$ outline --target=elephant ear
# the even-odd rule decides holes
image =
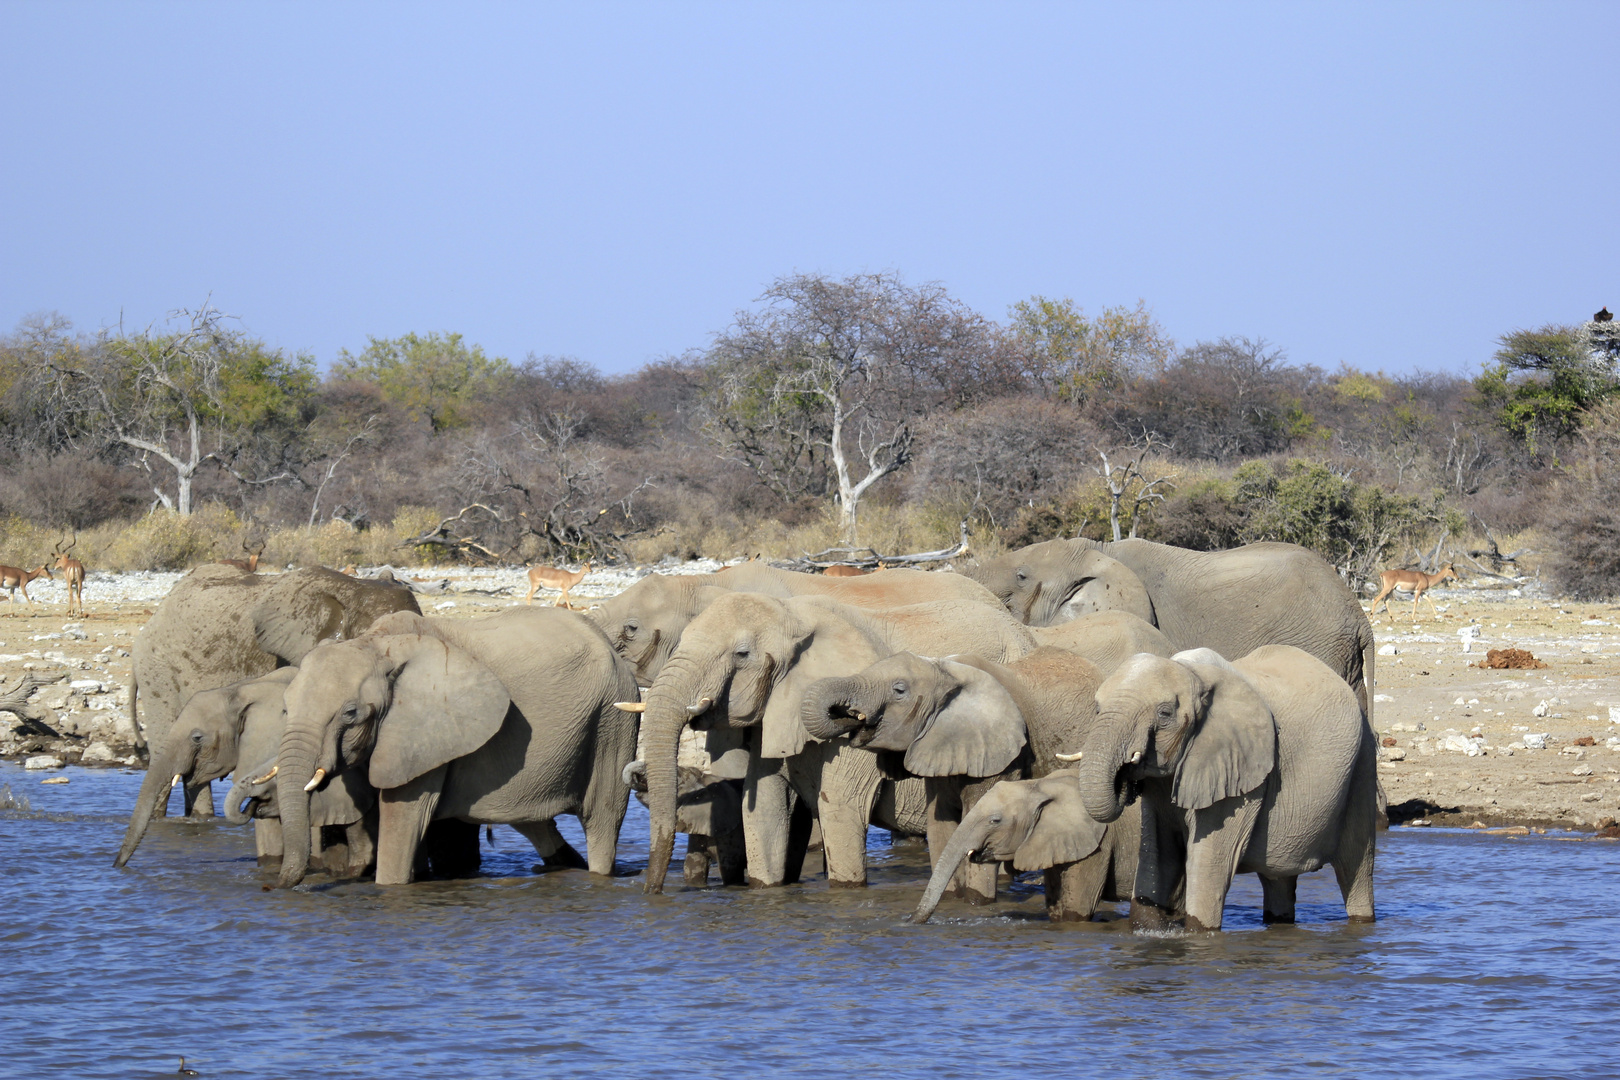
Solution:
[[[1277,739],[1274,717],[1268,705],[1248,679],[1228,665],[1186,663],[1205,685],[1200,717],[1175,775],[1171,794],[1174,804],[1185,809],[1203,809],[1218,801],[1252,792],[1263,784],[1275,768]]]
[[[1015,852],[1014,867],[1019,871],[1041,869],[1079,861],[1095,853],[1100,847],[1106,828],[1087,812],[1082,801],[1077,770],[1062,770],[1049,774],[1037,783],[1045,800],[1039,807],[1039,817],[1030,834]]]
[[[936,661],[961,688],[928,720],[904,756],[905,768],[915,775],[937,777],[962,775],[974,777],[991,776],[1006,770],[1026,743],[1025,719],[1007,689],[987,671],[949,658]]]
[[[742,779],[746,776],[750,754],[749,745],[750,728],[712,728],[706,734],[706,749],[710,759],[707,771],[718,779]]]
[[[368,624],[387,610],[418,611],[413,596],[405,588],[372,581],[358,581],[324,568],[306,568],[279,576],[249,613],[259,648],[290,664],[299,664],[305,655],[321,642],[358,636],[367,626],[355,624],[357,618]]]
[[[410,636],[378,638],[378,648],[401,663],[393,671],[392,701],[380,723],[369,765],[370,785],[381,790],[398,787],[437,767],[478,749],[499,731],[510,705],[510,696],[494,673],[466,652],[434,636]]]

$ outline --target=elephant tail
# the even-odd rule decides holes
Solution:
[[[134,737],[134,744],[137,756],[144,762],[150,764],[150,750],[138,714],[138,678],[139,664],[132,664],[129,698],[129,708]]]

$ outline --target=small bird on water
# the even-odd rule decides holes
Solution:
[[[181,1054],[179,1066],[177,1070],[177,1075],[192,1077],[196,1077],[200,1075],[199,1071],[185,1066],[185,1058]]]

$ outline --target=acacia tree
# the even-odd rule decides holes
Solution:
[[[1119,306],[1106,308],[1091,318],[1070,298],[1057,300],[1038,295],[1011,305],[1008,329],[1029,378],[1049,393],[1063,400],[1082,403],[1101,393],[1116,389],[1132,378],[1161,372],[1173,349],[1173,343],[1142,300],[1133,308]]]
[[[961,400],[994,364],[986,361],[996,350],[995,329],[936,285],[910,287],[894,274],[861,274],[838,280],[819,275],[793,275],[779,279],[762,295],[763,309],[739,312],[732,327],[718,335],[709,352],[709,435],[784,499],[835,494],[845,542],[855,543],[860,501],[876,482],[902,469],[912,458],[915,420],[937,405]]]
[[[164,507],[184,515],[192,514],[194,478],[205,464],[228,466],[247,443],[295,419],[315,388],[314,359],[301,355],[291,359],[226,326],[228,318],[206,302],[200,309],[171,312],[171,320],[184,324],[177,331],[109,335],[71,359],[52,360],[53,390],[63,410],[79,417],[88,436],[137,452],[132,463],[152,476],[152,491]],[[173,472],[174,495],[153,465],[154,457]]]
[[[477,399],[491,395],[513,372],[505,358],[487,356],[479,345],[467,345],[459,333],[419,335],[410,332],[397,339],[368,338],[368,347],[356,356],[343,349],[332,366],[333,377],[353,379],[377,384],[385,399],[415,418],[427,420],[435,432],[469,425]]]
[[[1589,410],[1620,388],[1620,336],[1606,324],[1591,322],[1577,326],[1548,325],[1535,330],[1517,330],[1500,337],[1494,363],[1477,379],[1475,384],[1485,402],[1496,411],[1499,424],[1525,445],[1532,455],[1539,455],[1544,442],[1556,445],[1576,434]]]

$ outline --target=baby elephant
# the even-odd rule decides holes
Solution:
[[[678,766],[677,831],[688,835],[688,848],[683,870],[685,885],[701,887],[706,885],[711,861],[718,863],[723,885],[746,885],[746,853],[742,829],[742,781],[717,778],[700,769],[689,766]],[[624,767],[623,779],[644,807],[648,804],[648,786],[644,761],[636,760]]]
[[[1353,691],[1332,669],[1299,648],[1270,644],[1232,663],[1207,648],[1179,653],[1170,658],[1137,654],[1104,681],[1097,693],[1098,720],[1085,741],[1078,777],[1085,806],[1098,821],[1112,822],[1138,793],[1141,801],[1141,844],[1131,916],[1138,925],[1161,925],[1174,915],[1176,897],[1183,891],[1186,928],[1219,930],[1233,874],[1253,871],[1262,877],[1265,922],[1293,922],[1297,875],[1333,865],[1351,922],[1374,919],[1373,877],[1376,806],[1375,747]]]

